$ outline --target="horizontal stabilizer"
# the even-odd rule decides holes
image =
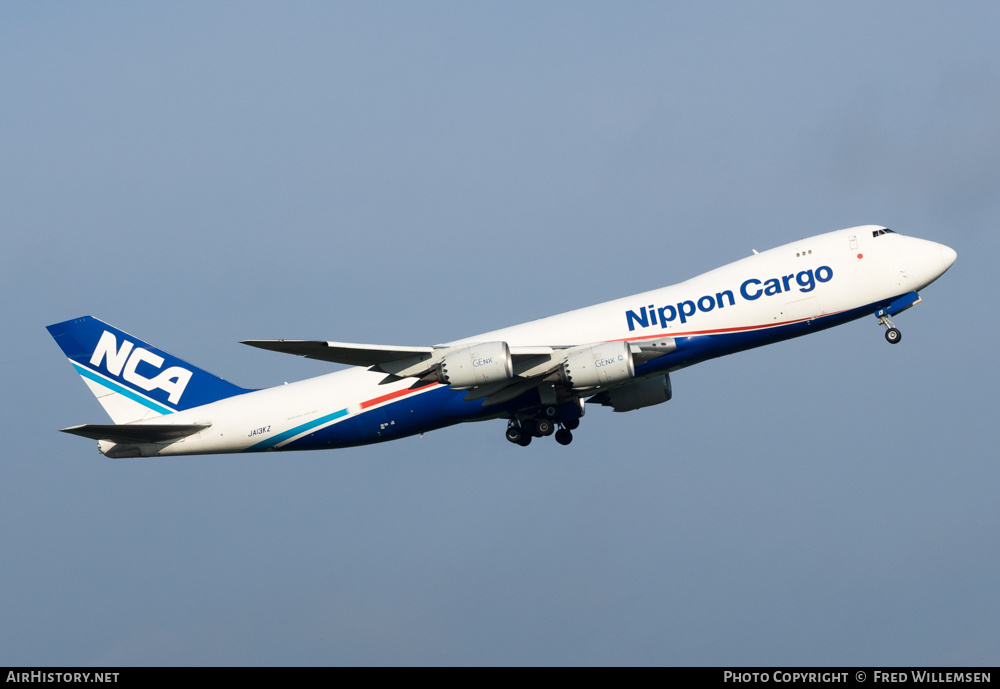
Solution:
[[[153,443],[173,441],[191,435],[211,426],[211,424],[135,424],[110,425],[87,424],[70,427],[60,431],[97,440],[105,440],[124,443]]]
[[[291,354],[319,360],[356,366],[371,366],[422,355],[431,355],[435,349],[430,347],[391,346],[303,340],[248,340],[241,343],[266,350]]]

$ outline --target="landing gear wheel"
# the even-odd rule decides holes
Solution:
[[[506,439],[511,442],[517,444],[521,444],[521,440],[525,435],[520,427],[515,425],[512,425],[507,428],[505,435]]]
[[[567,445],[571,443],[573,438],[571,431],[567,428],[563,428],[556,431],[555,436],[556,441],[561,445]]]
[[[559,414],[559,409],[555,406],[550,405],[543,408],[543,412],[544,416],[548,419],[553,419]]]
[[[531,443],[532,439],[532,435],[527,433],[523,433],[521,439],[516,442],[522,447],[526,447]]]
[[[570,419],[564,422],[563,425],[565,428],[571,431],[579,427],[580,421],[581,420],[573,418],[575,419]]]
[[[535,433],[540,437],[551,435],[554,431],[554,425],[549,419],[540,419],[535,421]]]
[[[897,344],[901,339],[901,334],[900,332],[889,319],[888,315],[884,309],[875,313],[878,318],[878,323],[886,328],[885,337],[890,344]]]

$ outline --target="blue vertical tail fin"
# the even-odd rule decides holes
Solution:
[[[90,315],[48,326],[48,331],[116,424],[125,424],[192,408],[251,391],[228,382],[150,345]]]

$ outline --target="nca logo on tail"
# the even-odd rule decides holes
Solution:
[[[119,349],[115,334],[105,330],[98,343],[89,362],[92,366],[99,369],[102,361],[106,361],[105,365],[108,372],[141,389],[148,391],[159,389],[168,393],[168,402],[177,405],[192,375],[192,371],[176,366],[171,366],[152,378],[148,378],[137,372],[138,365],[145,364],[159,370],[165,361],[162,357],[144,348],[134,348],[134,343],[124,339]]]

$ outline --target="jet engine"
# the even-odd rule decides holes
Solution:
[[[570,352],[559,373],[561,379],[574,389],[579,390],[615,384],[633,378],[635,373],[630,347],[627,342],[610,342],[584,347]]]
[[[448,352],[436,370],[437,381],[457,389],[464,389],[511,379],[513,375],[513,366],[510,352],[506,341],[479,343],[457,348]]]

